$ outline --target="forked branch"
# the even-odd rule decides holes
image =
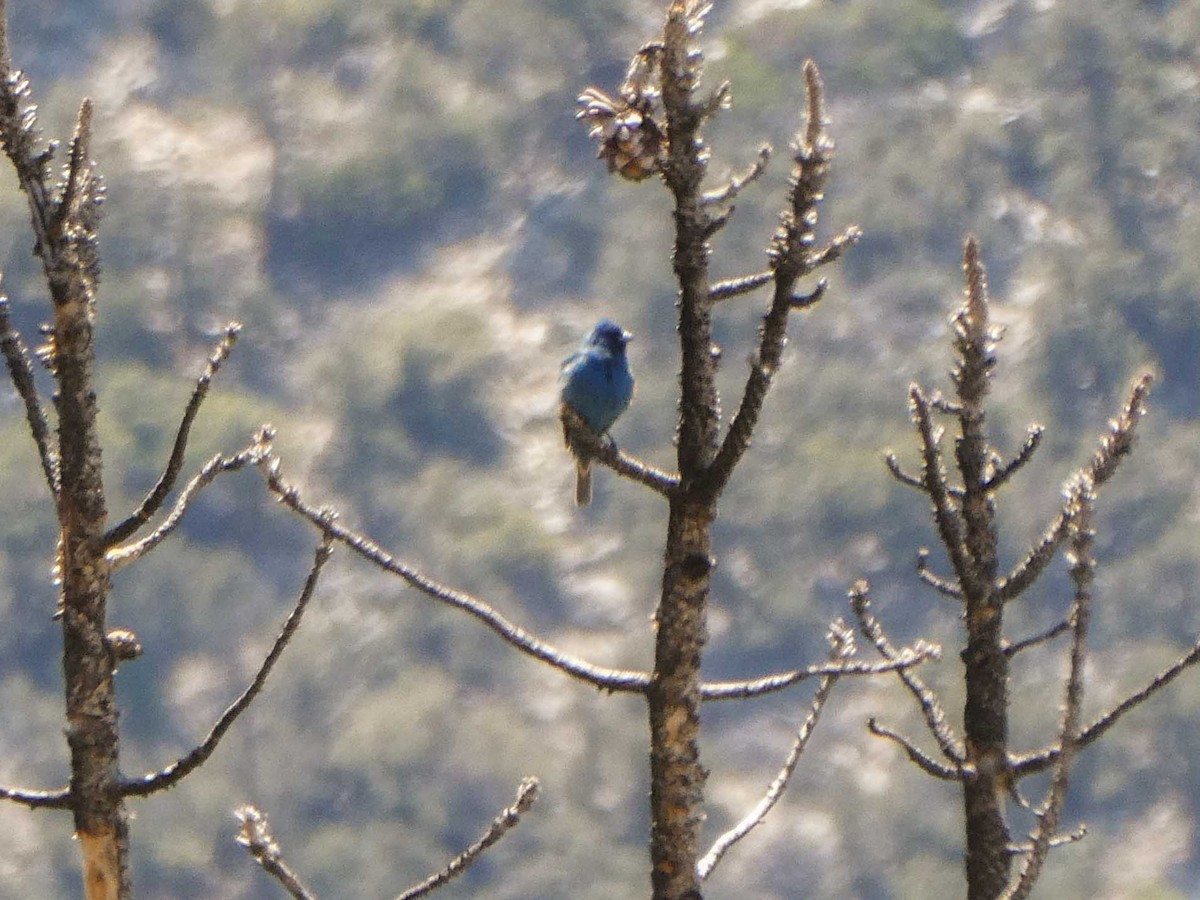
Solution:
[[[163,472],[154,486],[131,515],[106,533],[105,546],[110,547],[123,541],[132,535],[158,511],[175,484],[183,465],[191,426],[209,390],[213,378],[233,348],[241,327],[240,323],[232,322],[227,326],[223,336],[210,356],[205,370],[197,382],[178,428],[171,453]]]
[[[107,552],[106,558],[115,571],[138,559],[158,546],[176,530],[197,495],[223,473],[237,471],[260,460],[264,447],[257,441],[231,457],[214,456],[186,486],[180,494],[172,511],[154,531],[141,540],[126,546],[114,547]]]
[[[1081,474],[1098,489],[1111,478],[1120,463],[1132,450],[1138,423],[1146,411],[1146,402],[1154,377],[1146,372],[1134,382],[1127,400],[1117,418],[1112,421],[1097,450]],[[1054,557],[1068,531],[1069,515],[1064,507],[1039,540],[998,586],[998,595],[1004,603],[1015,599],[1034,583]]]
[[[928,728],[945,758],[958,770],[967,762],[965,750],[946,720],[945,712],[936,694],[921,681],[919,677],[906,668],[897,668],[897,675],[920,706]],[[864,580],[860,580],[852,587],[849,596],[862,633],[886,660],[894,661],[899,653],[887,636],[881,624],[870,610],[870,585]]]
[[[1037,824],[1029,852],[1025,856],[1019,875],[1002,896],[1005,900],[1022,900],[1029,896],[1039,876],[1057,832],[1069,784],[1071,770],[1078,747],[1078,726],[1084,691],[1083,674],[1087,653],[1087,638],[1090,621],[1095,564],[1092,554],[1094,539],[1092,520],[1095,499],[1092,482],[1085,476],[1077,480],[1068,498],[1071,574],[1075,589],[1070,617],[1072,636],[1069,672],[1065,689],[1064,707],[1058,745],[1059,751],[1046,800],[1036,816]]]
[[[709,876],[727,852],[762,822],[784,793],[813,732],[838,676],[830,674],[821,678],[805,719],[797,733],[785,762],[761,799],[737,824],[717,838],[711,848],[700,860],[697,866],[699,879],[703,881]],[[831,644],[830,662],[844,662],[853,656],[856,650],[852,631],[839,619],[832,623],[828,638]]]

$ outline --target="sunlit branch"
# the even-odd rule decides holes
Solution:
[[[643,693],[650,681],[648,673],[600,667],[562,652],[511,622],[485,602],[469,594],[448,587],[396,559],[366,537],[343,526],[324,511],[310,505],[302,498],[299,489],[283,480],[279,460],[267,452],[260,467],[269,487],[283,505],[311,523],[331,538],[347,546],[357,554],[382,569],[395,575],[428,597],[465,612],[483,623],[514,648],[600,690],[612,692]],[[263,439],[270,440],[268,432]]]
[[[595,434],[573,408],[564,403],[560,408],[560,414],[574,452],[583,454],[595,461],[607,466],[618,474],[642,484],[667,497],[679,486],[679,476],[654,467],[618,449],[613,442]]]
[[[935,573],[928,568],[929,549],[920,547],[916,563],[916,569],[918,576],[921,580],[944,596],[957,601],[962,601],[963,595],[961,588],[949,579]]]
[[[797,733],[785,762],[761,799],[738,823],[718,837],[710,849],[697,864],[698,877],[702,882],[709,876],[729,849],[745,837],[764,820],[786,789],[802,754],[816,726],[823,708],[838,677],[837,675],[822,676],[805,718]],[[852,633],[840,619],[832,623],[829,638],[832,646],[830,656],[830,662],[847,660],[856,652]]]
[[[314,560],[299,596],[281,631],[250,684],[238,699],[227,708],[202,743],[165,769],[123,782],[122,793],[126,796],[145,796],[175,785],[209,758],[239,715],[245,711],[262,690],[270,673],[299,626],[306,608],[316,588],[322,569],[332,553],[331,540],[324,536],[314,555]]]
[[[753,680],[716,682],[704,682],[701,687],[702,700],[711,701],[756,697],[784,689],[808,678],[834,676],[867,676],[883,674],[890,672],[902,672],[927,660],[940,658],[941,648],[923,641],[917,641],[912,648],[897,650],[892,658],[877,663],[855,662],[826,663],[780,673]]]
[[[1011,478],[1015,473],[1029,461],[1040,444],[1044,433],[1043,427],[1035,424],[1030,426],[1027,431],[1026,438],[1019,452],[1010,462],[997,467],[986,483],[985,489],[989,491],[995,491]]]
[[[1153,678],[1144,688],[1129,696],[1079,732],[1077,746],[1081,748],[1090,745],[1100,738],[1128,712],[1145,702],[1156,693],[1167,686],[1190,667],[1200,662],[1200,641],[1197,641],[1188,652],[1168,668]],[[1013,756],[1009,768],[1015,778],[1022,778],[1045,770],[1055,764],[1060,754],[1060,748],[1054,747],[1032,753]]]
[[[773,271],[765,271],[751,275],[717,282],[710,287],[709,296],[710,301],[716,302],[734,298],[750,292],[771,282],[774,277]]]
[[[899,483],[926,493],[926,488],[924,480],[903,470],[894,452],[890,450],[885,452],[884,460],[889,472]]]
[[[205,370],[197,382],[178,428],[171,453],[165,468],[157,482],[134,512],[126,519],[109,530],[105,536],[105,544],[110,547],[123,541],[132,535],[158,511],[175,484],[184,462],[191,426],[208,392],[213,378],[233,348],[241,327],[240,323],[234,322],[227,326],[223,336],[210,356]]]
[[[1049,840],[1048,844],[1051,849],[1063,846],[1080,841],[1088,834],[1087,825],[1081,824],[1071,832],[1056,835]],[[1033,852],[1033,843],[1012,844],[1006,849],[1009,854],[1014,856]]]
[[[871,734],[891,741],[899,745],[905,752],[911,761],[928,774],[942,780],[961,781],[963,777],[963,769],[948,766],[934,759],[919,748],[909,739],[887,727],[880,724],[874,717],[870,717],[867,722],[867,727]]]
[[[932,503],[935,524],[959,582],[968,576],[972,567],[966,551],[964,525],[960,511],[952,499],[941,449],[942,429],[932,422],[928,400],[919,386],[913,383],[910,388],[910,401],[912,418],[917,427],[922,447],[924,488]]]
[[[67,809],[71,807],[72,800],[70,789],[66,788],[50,791],[34,790],[19,788],[0,786],[0,799],[10,801],[34,809]]]
[[[720,189],[704,193],[701,199],[705,205],[715,205],[734,201],[742,189],[757,180],[765,171],[772,152],[770,145],[763,145],[754,164],[743,174],[732,177],[729,182]]]
[[[1137,425],[1146,410],[1146,401],[1154,379],[1150,373],[1145,373],[1135,381],[1128,398],[1117,418],[1112,421],[1097,450],[1082,474],[1098,488],[1111,478],[1122,459],[1132,451]],[[1013,600],[1033,584],[1053,558],[1060,544],[1067,534],[1068,513],[1063,509],[1034,546],[998,587],[998,597],[1005,602]]]
[[[934,692],[921,681],[919,677],[905,668],[897,668],[897,675],[913,697],[918,701],[928,727],[944,756],[959,769],[966,761],[966,755],[961,743],[948,725],[942,705]],[[871,641],[885,659],[894,660],[898,652],[886,635],[881,624],[870,610],[869,586],[866,581],[860,579],[852,588],[849,594],[852,607],[859,622],[860,630],[867,639]]]
[[[1069,786],[1071,769],[1078,749],[1078,726],[1084,691],[1083,682],[1096,562],[1092,554],[1094,542],[1092,519],[1095,499],[1093,483],[1084,475],[1073,485],[1068,498],[1071,574],[1075,589],[1070,618],[1072,633],[1069,671],[1065,691],[1062,720],[1058,743],[1060,750],[1046,798],[1036,817],[1037,823],[1028,854],[1015,881],[1001,896],[1006,900],[1023,900],[1030,895],[1043,867],[1059,825]]]
[[[496,817],[482,837],[441,870],[400,895],[396,900],[416,900],[427,895],[462,873],[488,849],[519,823],[522,816],[532,805],[536,799],[539,787],[539,780],[531,777],[523,780],[518,789],[516,800]]]
[[[252,805],[244,805],[234,812],[241,825],[236,839],[238,844],[245,848],[260,866],[279,882],[295,900],[317,900],[317,896],[301,882],[300,878],[283,859],[280,848],[270,832],[266,815]]]
[[[246,466],[257,463],[265,449],[256,442],[231,457],[214,456],[185,487],[178,498],[171,512],[155,531],[135,543],[110,549],[105,555],[115,571],[135,561],[162,543],[179,525],[195,497],[222,473],[240,470]]]

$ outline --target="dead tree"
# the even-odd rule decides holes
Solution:
[[[922,642],[872,664],[856,660],[852,633],[840,621],[831,624],[829,660],[745,681],[708,683],[700,679],[714,550],[711,531],[719,500],[747,449],[781,360],[790,314],[814,305],[825,290],[821,280],[808,295],[796,292],[799,281],[838,257],[859,235],[853,227],[819,247],[813,234],[832,148],[825,129],[821,82],[814,64],[806,64],[807,124],[794,147],[792,183],[764,272],[713,284],[708,273],[709,243],[731,216],[736,195],[763,172],[767,150],[745,175],[704,191],[708,159],[701,127],[728,102],[727,86],[700,94],[701,55],[695,43],[709,5],[695,0],[673,0],[661,38],[638,51],[618,100],[592,88],[581,99],[610,167],[635,180],[660,175],[673,201],[681,365],[677,474],[655,470],[568,420],[579,446],[604,465],[658,493],[667,503],[666,549],[651,672],[605,668],[565,653],[511,621],[486,601],[440,583],[341,522],[332,510],[312,504],[285,476],[267,425],[239,452],[214,457],[177,491],[192,424],[241,327],[230,322],[185,408],[161,476],[137,507],[114,524],[107,510],[93,373],[100,259],[96,240],[104,185],[90,156],[92,105],[85,99],[61,177],[52,168],[59,145],[42,141],[27,79],[10,61],[4,1],[0,0],[0,140],[28,202],[35,253],[42,265],[53,309],[44,347],[31,354],[0,297],[0,346],[27,417],[59,528],[58,563],[70,772],[68,786],[47,791],[0,786],[0,797],[37,809],[71,810],[81,852],[85,895],[91,900],[132,897],[128,801],[170,789],[203,765],[257,695],[299,625],[336,543],[429,598],[459,610],[499,635],[511,647],[603,692],[639,694],[646,699],[650,730],[652,884],[655,898],[699,898],[700,886],[729,848],[758,824],[781,795],[834,684],[842,676],[907,670],[938,652]],[[246,469],[258,469],[270,493],[319,533],[314,558],[283,628],[250,684],[191,750],[163,768],[132,778],[122,775],[115,678],[119,664],[135,661],[142,649],[134,631],[109,627],[108,606],[112,571],[137,562],[173,535],[197,496],[221,476]],[[784,764],[760,803],[704,854],[699,850],[706,774],[697,747],[702,702],[762,696],[809,679],[820,682]],[[772,294],[736,413],[722,433],[711,320],[715,305],[769,284]],[[402,896],[422,897],[460,872],[516,823],[535,797],[536,780],[528,780],[478,842]],[[260,811],[243,805],[238,840],[294,897],[313,896],[296,871],[285,863]],[[47,365],[54,384],[53,405],[47,409],[37,387],[35,356]]]
[[[966,687],[961,736],[952,728],[938,695],[912,672],[897,673],[920,707],[938,755],[931,755],[908,738],[871,719],[870,731],[896,743],[926,774],[961,785],[965,815],[967,896],[973,900],[1028,897],[1051,848],[1079,839],[1085,829],[1059,830],[1071,767],[1076,753],[1101,738],[1124,714],[1160,690],[1200,659],[1200,642],[1147,685],[1089,724],[1082,724],[1083,675],[1095,563],[1092,556],[1093,512],[1097,493],[1130,452],[1151,384],[1149,374],[1138,378],[1091,460],[1069,477],[1060,510],[1023,557],[1006,572],[1001,568],[995,503],[1002,488],[1033,457],[1043,434],[1042,426],[1030,425],[1024,444],[1012,458],[1005,458],[990,442],[986,427],[986,399],[995,366],[999,332],[989,322],[989,297],[978,245],[972,237],[965,246],[966,297],[951,320],[955,355],[951,398],[913,384],[908,394],[921,457],[919,470],[909,473],[890,452],[885,459],[894,478],[926,495],[950,572],[934,573],[923,548],[918,556],[917,575],[936,592],[953,600],[961,611],[965,634],[961,656]],[[1062,691],[1062,716],[1058,736],[1044,749],[1017,753],[1009,743],[1009,668],[1024,650],[1069,634],[1068,673]],[[1042,633],[1015,640],[1006,637],[1003,626],[1007,605],[1019,601],[1065,547],[1075,594],[1062,620]],[[869,587],[865,581],[855,585],[850,597],[862,631],[886,660],[896,654],[870,608]],[[1018,791],[1023,778],[1052,769],[1050,785],[1041,803],[1031,808]],[[1010,813],[1032,808],[1033,828],[1027,841],[1013,840]],[[953,423],[955,444],[948,462],[941,420]],[[1018,872],[1012,872],[1014,860],[1022,860]]]

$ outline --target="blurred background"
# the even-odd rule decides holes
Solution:
[[[614,433],[624,449],[671,468],[677,382],[668,194],[655,179],[635,186],[607,176],[573,111],[584,86],[615,90],[631,53],[661,27],[662,5],[648,0],[12,0],[14,63],[30,73],[47,137],[68,138],[82,95],[96,101],[95,157],[108,181],[99,316],[100,404],[111,515],[123,516],[155,481],[204,358],[230,318],[247,326],[195,426],[187,470],[244,445],[262,421],[276,425],[287,477],[410,564],[487,600],[518,623],[599,664],[648,667],[665,519],[662,500],[601,470],[593,507],[577,511],[555,411],[559,361],[602,314],[633,330],[638,396]],[[894,638],[943,641],[946,659],[923,670],[958,720],[957,610],[917,582],[916,549],[936,543],[924,498],[893,483],[880,460],[887,447],[915,465],[906,385],[948,386],[948,315],[961,294],[961,244],[968,231],[980,236],[1003,340],[989,425],[998,446],[1016,452],[1031,421],[1049,428],[1041,451],[999,499],[1006,563],[1017,560],[1058,509],[1061,484],[1087,457],[1139,371],[1160,376],[1135,454],[1099,501],[1097,602],[1087,712],[1093,716],[1141,685],[1200,635],[1196,529],[1200,511],[1200,192],[1200,1],[988,0],[733,0],[716,5],[704,38],[709,84],[732,78],[734,105],[709,131],[714,181],[750,164],[764,141],[777,155],[715,245],[714,278],[758,272],[785,193],[790,136],[802,123],[804,58],[820,64],[838,152],[818,234],[858,224],[865,238],[835,269],[824,301],[793,320],[791,344],[753,448],[721,505],[707,675],[740,678],[818,661],[852,580],[866,575]],[[441,897],[610,898],[648,895],[646,720],[637,698],[601,696],[512,652],[490,633],[338,550],[299,634],[263,693],[206,766],[176,790],[133,805],[134,884],[141,898],[241,898],[283,895],[234,843],[234,807],[251,801],[267,812],[288,859],[327,897],[392,897],[471,843],[530,773],[543,779],[542,798],[518,829]],[[176,539],[115,578],[111,624],[136,629],[147,653],[119,673],[126,773],[158,769],[192,746],[252,676],[302,584],[316,536],[281,510],[253,473],[225,477],[201,496]],[[961,896],[961,799],[954,786],[931,781],[863,727],[868,714],[922,738],[918,712],[892,678],[840,684],[786,797],[710,879],[710,898],[889,898]],[[1041,896],[1179,899],[1200,892],[1199,673],[1134,713],[1078,762],[1066,822],[1089,824],[1087,840],[1052,855]],[[0,780],[52,787],[66,780],[51,513],[18,400],[7,387],[0,397],[0,709]],[[756,802],[782,762],[811,695],[812,684],[768,699],[705,708],[711,839]],[[0,805],[0,897],[78,897],[79,869],[68,817]],[[22,196],[0,176],[0,265],[26,341],[48,314]],[[1014,747],[1034,749],[1053,738],[1064,662],[1059,644],[1023,653],[1013,668]],[[766,294],[719,306],[723,401],[735,406]],[[1070,592],[1062,562],[1010,612],[1010,637],[1030,635],[1063,617]]]

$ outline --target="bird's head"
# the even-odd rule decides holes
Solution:
[[[625,346],[633,337],[631,333],[610,320],[604,319],[596,324],[589,336],[587,341],[589,345],[601,347],[614,355],[618,355],[624,352]]]

